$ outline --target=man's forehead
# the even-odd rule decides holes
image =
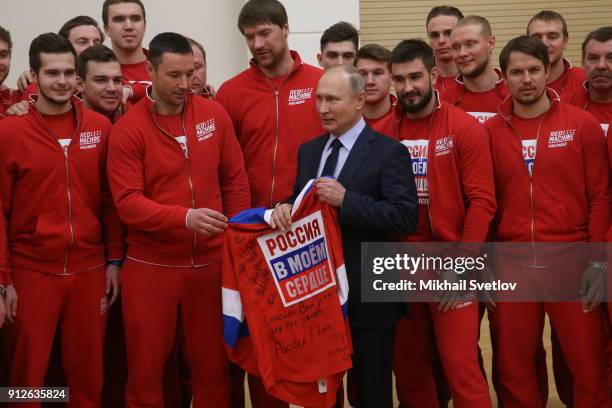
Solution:
[[[451,29],[456,25],[458,21],[457,17],[453,16],[445,15],[440,15],[431,19],[427,24],[427,29],[428,33],[435,32],[439,32]]]
[[[87,67],[88,76],[102,75],[115,77],[116,76],[122,76],[120,65],[117,61],[102,62],[98,61],[89,61]]]
[[[460,26],[456,27],[452,30],[451,37],[452,39],[456,39],[462,37],[469,37],[473,38],[476,37],[484,37],[482,27],[480,24],[467,24]]]
[[[391,64],[391,71],[393,75],[409,75],[413,73],[423,72],[427,70],[423,62],[420,58],[416,58],[407,62],[395,63]]]
[[[78,38],[86,36],[90,34],[94,34],[96,36],[100,39],[101,39],[100,30],[99,32],[98,28],[92,25],[81,25],[72,28],[69,33],[69,37],[73,38],[74,37]]]
[[[128,17],[138,15],[142,17],[143,16],[143,12],[139,5],[135,3],[129,2],[124,2],[120,3],[109,5],[109,18],[118,17],[116,16]]]
[[[326,52],[335,52],[339,53],[352,52],[356,53],[356,50],[354,44],[351,40],[347,40],[339,42],[329,42],[325,44],[323,51]]]
[[[380,61],[366,58],[361,58],[357,61],[356,66],[356,68],[360,70],[364,70],[369,69],[373,70],[381,68],[385,70],[386,71],[388,71],[388,63],[384,61]]]
[[[585,53],[598,53],[607,54],[612,52],[612,39],[604,42],[599,41],[595,39],[591,39],[585,46]]]
[[[551,33],[562,33],[562,22],[557,20],[544,20],[536,19],[530,23],[528,28],[530,33],[536,33],[540,34]]]
[[[70,64],[73,68],[76,62],[73,54],[69,52],[63,53],[47,53],[41,52],[40,55],[41,64],[41,68],[46,68],[51,65],[66,64]]]
[[[280,27],[275,24],[271,22],[267,21],[268,22],[260,22],[252,25],[246,26],[243,28],[243,32],[246,36],[247,33],[252,34],[260,32],[265,30],[272,29],[280,29]]]
[[[8,51],[9,49],[8,43],[2,40],[0,40],[0,51]]]

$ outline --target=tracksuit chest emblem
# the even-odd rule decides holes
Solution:
[[[214,118],[200,123],[196,124],[196,133],[198,142],[208,139],[213,136],[213,134],[216,129],[215,122]]]
[[[294,89],[290,90],[289,94],[288,103],[289,106],[304,104],[306,100],[312,98],[313,88],[312,88]]]
[[[102,130],[96,130],[94,131],[81,132],[79,136],[79,146],[81,150],[93,149],[97,147],[97,145],[101,142],[102,134]]]
[[[567,146],[568,142],[574,141],[575,129],[569,129],[567,130],[552,131],[549,136],[548,145],[549,148],[556,148],[563,147]]]
[[[436,156],[440,156],[448,154],[452,151],[453,145],[454,135],[450,135],[438,139],[436,140],[435,149],[435,154]]]

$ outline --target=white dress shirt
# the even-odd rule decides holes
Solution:
[[[342,135],[338,136],[331,134],[323,149],[317,173],[317,177],[320,177],[327,159],[332,152],[331,144],[335,139],[339,139],[343,146],[339,150],[338,159],[335,170],[333,175],[335,179],[337,179],[355,142],[360,134],[363,130],[366,124],[362,116],[355,125]]]

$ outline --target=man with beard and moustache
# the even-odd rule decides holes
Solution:
[[[450,38],[453,60],[460,73],[456,78],[455,82],[449,85],[441,94],[442,99],[454,105],[459,107],[478,120],[481,124],[496,114],[498,105],[508,94],[500,72],[493,65],[492,57],[496,42],[491,30],[488,20],[480,16],[471,15],[461,19],[453,29]]]
[[[366,101],[363,112],[364,119],[369,126],[376,129],[376,124],[379,123],[388,116],[393,114],[393,106],[397,103],[397,99],[390,91],[392,81],[389,66],[390,51],[381,45],[375,44],[369,44],[360,48],[355,57],[354,65],[362,75],[366,83]]]
[[[21,100],[21,94],[19,91],[8,88],[4,83],[9,73],[11,65],[12,42],[10,32],[4,28],[0,26],[0,119],[4,118],[7,109]]]
[[[206,407],[228,407],[230,402],[228,363],[222,340],[220,254],[221,234],[227,225],[227,217],[250,207],[249,187],[241,152],[228,115],[219,104],[194,95],[190,90],[194,64],[192,49],[185,37],[175,33],[160,33],[151,40],[147,66],[152,80],[151,92],[132,108],[116,123],[111,132],[108,157],[109,180],[119,215],[127,228],[127,257],[122,269],[122,304],[128,363],[126,406],[162,406],[164,397],[162,382],[164,366],[173,349],[178,325],[183,329],[188,360],[192,373],[194,405]]]
[[[43,387],[53,340],[57,329],[70,395],[68,406],[81,407],[99,406],[102,383],[102,347],[108,308],[118,297],[118,267],[105,261],[123,258],[123,248],[119,224],[106,183],[105,169],[107,136],[111,126],[107,118],[84,107],[81,101],[73,96],[77,84],[75,51],[69,41],[57,34],[47,33],[32,40],[29,53],[32,75],[40,90],[26,116],[5,118],[0,124],[0,192],[4,206],[2,215],[7,221],[7,247],[0,249],[10,254],[10,268],[4,278],[9,287],[5,298],[10,326],[5,331],[5,352],[11,367],[9,373],[11,386]]]
[[[253,58],[248,69],[227,81],[219,89],[216,98],[225,108],[229,114],[244,154],[245,164],[248,173],[253,207],[263,206],[271,208],[291,194],[296,174],[297,152],[301,144],[321,134],[323,130],[316,109],[315,89],[323,70],[302,62],[298,53],[289,49],[287,40],[289,29],[287,13],[282,3],[277,0],[250,0],[245,3],[238,17],[238,28],[243,35]],[[249,389],[254,407],[287,407],[288,405],[267,395],[260,379],[249,374]],[[235,408],[244,406],[244,373],[237,365],[232,365],[232,396]]]
[[[572,93],[580,92],[586,77],[582,69],[578,67],[573,67],[569,61],[563,57],[564,52],[569,39],[567,24],[563,16],[554,11],[548,10],[542,10],[533,16],[530,20],[527,26],[527,35],[539,38],[547,46],[551,68],[549,77],[546,86],[552,89],[560,96],[571,97]]]
[[[496,207],[488,136],[476,120],[460,109],[442,101],[434,87],[438,74],[432,49],[423,41],[413,39],[400,42],[392,52],[390,60],[391,72],[398,98],[395,115],[380,123],[379,128],[383,134],[391,135],[405,145],[411,154],[419,201],[419,224],[415,234],[402,238],[407,242],[465,242],[480,243],[486,241],[489,225],[494,216]],[[436,302],[410,304],[411,318],[403,320],[397,332],[394,356],[394,367],[398,397],[402,406],[439,407],[435,380],[429,358],[436,343],[455,407],[491,407],[487,383],[479,367],[477,350],[479,318],[477,301],[473,295],[459,302],[447,300]]]
[[[437,6],[432,8],[428,14],[426,21],[426,29],[429,40],[429,44],[433,49],[436,60],[436,65],[439,72],[438,79],[434,88],[441,92],[450,84],[454,82],[455,78],[459,73],[453,59],[450,44],[450,37],[452,30],[460,19],[464,17],[462,13],[458,8],[450,6]]]
[[[500,65],[511,96],[499,106],[499,114],[486,123],[485,127],[490,134],[499,214],[503,214],[494,224],[492,239],[497,242],[604,242],[610,222],[609,167],[603,131],[593,116],[573,106],[560,102],[557,94],[545,86],[551,71],[548,48],[537,38],[522,36],[509,41],[500,54]],[[538,382],[537,357],[546,312],[558,336],[561,348],[573,378],[574,398],[570,403],[577,407],[609,407],[610,396],[605,373],[605,344],[603,311],[595,294],[606,269],[605,255],[592,251],[587,259],[575,257],[570,260],[558,256],[524,260],[516,259],[517,264],[499,263],[495,266],[498,274],[553,272],[569,265],[572,270],[583,271],[579,277],[584,296],[583,302],[498,302],[495,312],[494,328],[497,338],[495,353],[500,385],[499,399],[505,408],[545,406],[547,395],[542,395]]]
[[[253,58],[250,62],[250,68],[224,83],[220,88],[216,98],[225,108],[230,116],[243,151],[249,180],[253,206],[265,206],[270,208],[291,194],[296,170],[297,151],[300,145],[322,133],[322,128],[317,114],[314,90],[323,71],[302,62],[298,53],[289,49],[287,39],[289,32],[288,18],[284,6],[278,0],[250,0],[243,6],[238,19],[238,26],[246,41]],[[267,395],[260,380],[249,374],[249,389],[254,407],[285,407],[288,405]],[[236,366],[232,364],[232,397],[237,398],[235,406],[243,406],[243,372]]]
[[[124,82],[131,87],[133,92],[132,98],[134,103],[145,96],[147,86],[151,84],[150,76],[146,68],[147,50],[142,47],[142,43],[146,28],[146,14],[144,4],[139,0],[105,0],[102,7],[102,20],[105,32],[111,40],[112,48],[120,63]]]

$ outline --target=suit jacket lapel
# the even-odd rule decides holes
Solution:
[[[372,147],[370,142],[374,140],[375,136],[371,128],[366,126],[360,134],[352,148],[340,173],[337,180],[345,187],[347,186],[359,168],[365,161],[365,160]]]

